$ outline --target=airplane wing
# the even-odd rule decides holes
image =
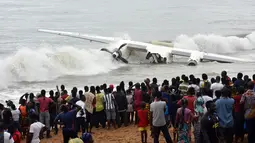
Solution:
[[[174,47],[174,44],[172,42],[168,41],[152,41],[148,43],[150,43],[150,44],[163,46],[170,47]]]
[[[223,63],[227,63],[240,62],[252,62],[251,60],[238,58],[233,57],[229,56],[220,55],[211,53],[204,53],[203,58],[203,59],[211,61],[215,61]]]
[[[71,37],[76,38],[82,39],[95,42],[107,44],[111,43],[119,39],[112,37],[110,37],[96,36],[84,34],[70,32],[58,31],[52,30],[42,29],[38,29],[39,32],[41,32],[53,34],[58,35]]]
[[[251,62],[251,60],[238,58],[229,56],[222,55],[218,54],[202,52],[198,51],[189,50],[183,49],[174,48],[171,50],[171,54],[181,56],[188,57],[192,57],[192,54],[194,54],[198,55],[201,60],[214,61],[225,63],[242,62]]]

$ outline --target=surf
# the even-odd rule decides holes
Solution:
[[[177,37],[174,42],[174,47],[179,48],[185,49],[196,50],[213,53],[224,54],[236,53],[236,52],[248,50],[254,50],[255,48],[255,32],[253,32],[243,37],[237,36],[224,36],[213,34],[204,35],[206,34],[197,34],[193,36],[190,36],[183,34]]]
[[[113,61],[111,57],[106,53],[100,51],[96,49],[80,49],[70,46],[54,47],[43,47],[36,49],[32,48],[24,47],[18,50],[14,53],[0,60],[1,67],[0,68],[0,78],[3,80],[0,84],[0,89],[5,88],[13,82],[39,82],[53,80],[59,77],[67,75],[88,76],[102,73],[106,73],[114,69],[121,67],[122,65]]]

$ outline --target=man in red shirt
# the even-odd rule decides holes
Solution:
[[[242,109],[243,104],[240,104],[241,99],[243,94],[244,94],[244,88],[242,87],[238,87],[237,92],[237,96],[236,94],[233,98],[235,102],[234,103],[234,126],[235,136],[235,140],[237,143],[240,138],[242,143],[243,142],[244,136],[244,127],[243,129],[244,121],[244,114],[243,107]]]
[[[222,71],[221,75],[222,77],[221,81],[222,79],[222,84],[225,85],[231,86],[229,85],[233,84],[231,82],[231,80],[228,76],[226,71]]]
[[[195,94],[195,89],[192,87],[190,87],[187,92],[188,95],[183,97],[183,99],[187,99],[188,103],[187,108],[191,110],[194,115],[194,103],[196,99]],[[181,100],[179,100],[177,104],[181,106]]]
[[[65,90],[63,91],[61,96],[62,100],[67,100],[65,99],[69,96],[67,90]]]
[[[54,101],[51,98],[45,97],[46,92],[47,91],[43,90],[41,92],[41,96],[42,97],[38,98],[38,101],[40,105],[40,122],[44,124],[45,124],[45,125],[47,129],[47,138],[48,138],[52,137],[50,135],[50,119],[49,108],[50,104]]]

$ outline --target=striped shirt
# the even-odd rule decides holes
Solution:
[[[109,93],[111,94],[105,94],[103,100],[104,98],[105,108],[107,110],[115,109],[115,105],[114,102],[115,98],[114,98],[113,94]]]
[[[179,86],[179,89],[181,93],[181,96],[183,96],[187,95],[187,92],[189,84],[184,82],[185,83],[181,83]]]

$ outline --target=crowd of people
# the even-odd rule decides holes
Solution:
[[[147,132],[150,131],[150,135],[153,139],[154,143],[158,143],[160,132],[162,132],[167,143],[172,143],[174,140],[180,143],[190,143],[193,135],[195,143],[219,143],[224,142],[228,143],[244,141],[245,134],[248,134],[248,143],[255,143],[255,75],[250,79],[248,75],[244,75],[238,72],[237,77],[229,78],[226,71],[222,71],[221,75],[209,80],[207,75],[203,73],[201,79],[193,75],[177,77],[171,79],[171,84],[168,80],[164,80],[162,84],[158,84],[157,78],[153,78],[152,83],[148,77],[143,82],[134,84],[131,80],[126,87],[123,81],[115,87],[111,84],[108,86],[105,84],[98,86],[85,86],[83,90],[79,90],[74,86],[69,95],[63,84],[59,89],[57,85],[56,91],[49,91],[49,97],[46,96],[46,91],[42,90],[39,94],[27,93],[21,96],[18,109],[12,101],[6,101],[6,106],[0,103],[0,142],[7,143],[20,143],[22,139],[26,139],[26,143],[39,143],[41,138],[51,138],[51,133],[58,134],[59,127],[62,129],[63,139],[64,143],[93,143],[92,130],[96,128],[116,129],[133,124],[137,125],[138,129],[141,133],[141,142],[146,143],[148,137]],[[173,137],[170,136],[169,130],[172,126],[174,128]],[[79,132],[82,132],[81,137],[77,137]]]

